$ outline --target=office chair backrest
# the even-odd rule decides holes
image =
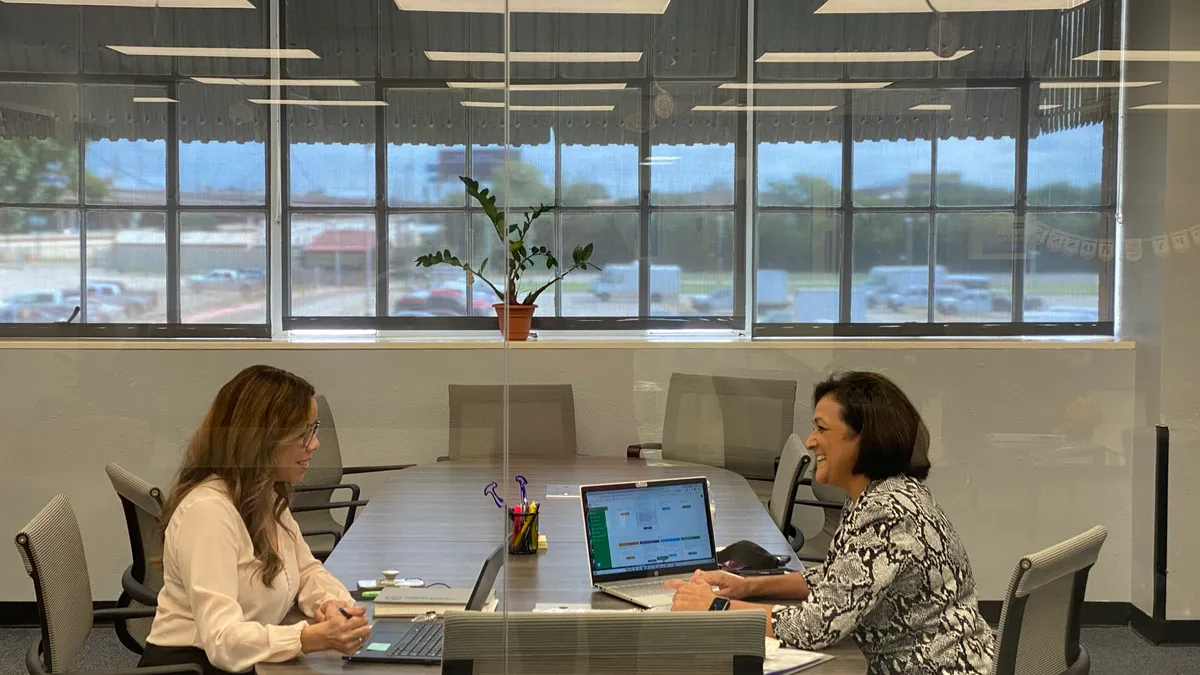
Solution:
[[[341,482],[343,475],[343,464],[334,417],[330,406],[324,394],[316,394],[319,424],[318,437],[321,447],[313,454],[309,468],[300,484],[302,486],[337,485]],[[333,490],[299,492],[295,493],[292,502],[293,506],[316,506],[330,503],[333,499]]]
[[[725,436],[722,410],[713,376],[681,373],[672,373],[668,389],[662,436],[662,457],[668,460],[689,462],[718,467],[725,467]]]
[[[574,455],[577,451],[573,390],[571,385],[510,385],[508,389],[509,409],[508,432],[510,456]],[[505,387],[501,385],[451,385],[449,389],[449,457],[453,459],[502,456],[506,430],[504,422],[504,405]]]
[[[793,432],[796,385],[794,381],[673,373],[670,380],[662,441],[664,459],[691,462],[727,468],[744,476],[769,480],[773,473],[773,460]]]
[[[162,569],[151,562],[163,556],[163,535],[159,525],[164,501],[162,491],[115,463],[107,463],[105,470],[122,504],[130,542],[132,564],[130,570],[131,576],[151,593],[157,595],[163,586]],[[144,646],[152,625],[152,618],[144,618],[117,623],[118,633],[123,642],[128,638],[133,640],[139,648]],[[146,606],[135,600],[130,599],[126,606],[139,607]],[[121,631],[127,631],[127,635],[121,635]]]
[[[93,626],[91,586],[79,526],[73,509],[65,496],[57,494],[16,536],[16,544],[27,572],[33,580],[41,627],[43,652],[42,659],[46,672],[66,672],[86,640]]]
[[[501,675],[508,672],[528,675],[597,674],[661,675],[684,672],[693,675],[762,675],[765,646],[765,625],[761,611],[653,613],[600,612],[553,614],[526,612],[493,613],[451,612],[445,617],[442,675]]]
[[[799,480],[805,472],[812,459],[806,451],[803,440],[799,434],[792,434],[784,445],[775,476],[768,508],[768,512],[776,525],[784,535],[790,537],[792,528],[791,523]]]
[[[1105,527],[1097,526],[1068,540],[1021,559],[1011,578],[1002,609],[995,675],[1081,675],[1088,672],[1090,658],[1079,645],[1080,613],[1086,589],[1088,573],[1096,561],[1107,535]]]

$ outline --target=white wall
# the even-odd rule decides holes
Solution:
[[[799,381],[796,428],[808,430],[810,385],[834,369],[880,369],[895,378],[922,408],[934,437],[932,487],[969,548],[983,599],[1000,599],[1017,558],[1099,523],[1109,527],[1110,537],[1089,586],[1089,600],[1130,600],[1130,487],[1127,439],[1133,424],[1135,351],[1120,345],[952,343],[815,344],[570,346],[543,341],[508,351],[512,382],[560,382],[574,385],[580,453],[620,457],[630,442],[657,440],[671,371],[786,378]],[[346,463],[430,462],[447,450],[447,383],[502,383],[506,351],[482,345],[454,348],[376,345],[323,347],[296,345],[246,347],[179,345],[73,349],[40,348],[12,343],[0,345],[0,456],[6,468],[0,480],[0,532],[13,534],[56,492],[68,494],[82,522],[95,599],[115,599],[129,551],[120,509],[102,468],[114,460],[159,485],[167,485],[183,444],[221,384],[243,366],[260,362],[290,369],[310,379],[332,401]],[[1104,411],[1092,445],[1075,454],[995,445],[988,434],[1045,434],[1054,431],[1073,398],[1090,396]],[[34,594],[15,550],[0,555],[0,601],[32,600]],[[368,496],[380,479],[360,477]]]

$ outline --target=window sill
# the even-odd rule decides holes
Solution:
[[[725,348],[779,350],[1002,350],[1027,349],[1134,350],[1137,343],[1105,337],[923,338],[758,339],[751,340],[740,334],[713,334],[695,333],[658,335],[641,332],[621,333],[556,333],[543,331],[535,340],[507,343],[511,349],[702,349]],[[381,349],[413,350],[506,349],[506,343],[498,333],[450,333],[390,334],[373,332],[318,331],[311,334],[295,334],[271,340],[207,340],[193,339],[129,340],[0,340],[0,350],[46,349],[59,350],[320,350],[358,350]]]

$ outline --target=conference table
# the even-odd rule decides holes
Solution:
[[[326,569],[353,591],[358,580],[382,578],[382,569],[400,570],[400,577],[418,577],[428,584],[440,582],[456,588],[472,586],[486,557],[503,541],[506,528],[505,514],[483,490],[491,480],[499,483],[501,495],[519,495],[513,479],[518,473],[526,478],[528,498],[539,502],[539,529],[548,540],[548,549],[535,555],[508,555],[496,588],[500,611],[531,611],[539,604],[586,604],[597,610],[632,609],[634,605],[592,590],[578,485],[706,475],[711,487],[716,545],[722,546],[747,538],[775,554],[793,553],[744,477],[715,467],[639,459],[586,456],[511,457],[506,475],[501,458],[441,462],[393,472],[359,515],[326,562]],[[259,675],[321,675],[333,673],[438,673],[437,666],[349,663],[335,653],[315,653],[280,664],[259,664]],[[815,675],[860,675],[866,671],[865,659],[849,640],[826,652],[837,657],[803,672]]]

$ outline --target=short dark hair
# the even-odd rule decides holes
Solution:
[[[853,472],[877,481],[903,474],[922,481],[927,478],[931,468],[928,457],[929,432],[914,404],[892,380],[878,373],[859,371],[853,371],[834,375],[813,387],[813,406],[828,395],[839,404],[842,420],[859,439],[859,453]]]

